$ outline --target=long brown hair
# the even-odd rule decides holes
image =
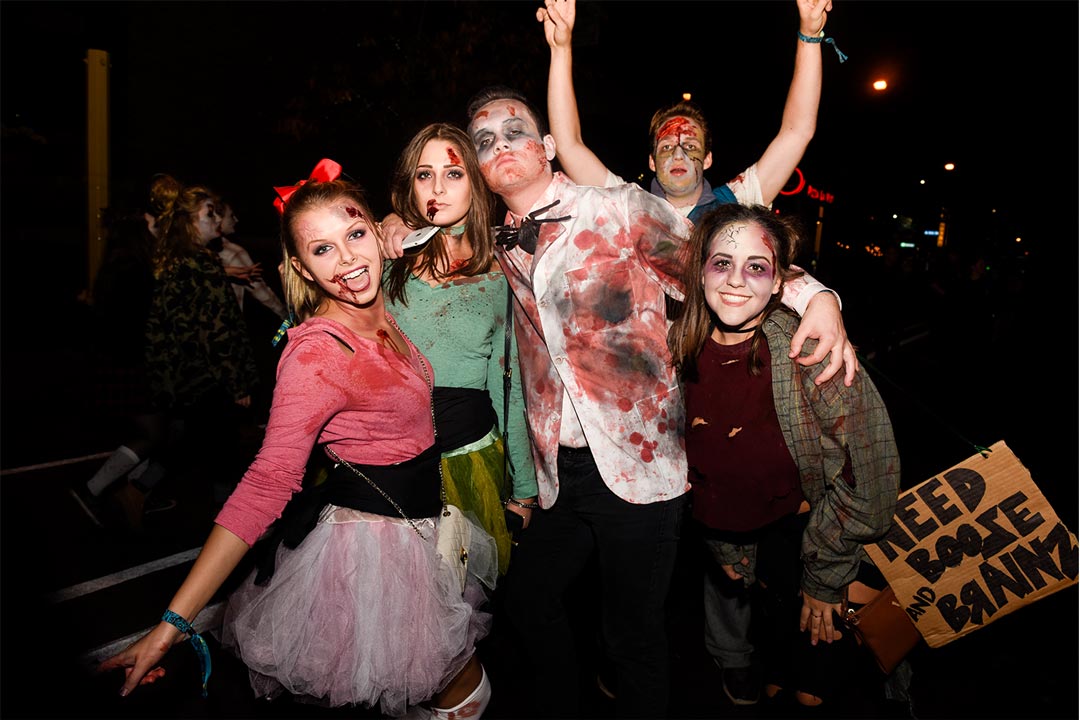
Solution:
[[[154,274],[157,279],[169,271],[184,259],[211,252],[201,243],[197,223],[197,217],[203,203],[208,200],[217,203],[217,195],[205,186],[195,185],[179,188],[172,183],[164,182],[152,189],[151,203],[157,213],[156,217],[158,238],[154,258]]]
[[[775,267],[781,279],[780,289],[774,294],[764,310],[765,316],[780,307],[784,283],[802,275],[802,271],[792,268],[802,235],[795,218],[777,215],[767,207],[759,205],[742,205],[733,203],[721,205],[703,215],[694,228],[687,246],[687,260],[683,275],[685,298],[680,315],[673,320],[668,332],[668,345],[671,352],[673,365],[684,379],[695,380],[697,376],[697,360],[716,324],[715,316],[705,299],[702,277],[712,239],[733,223],[753,223],[761,228],[773,250]],[[750,350],[748,366],[752,374],[759,374],[762,363],[757,350],[765,339],[761,323],[754,332]]]
[[[452,143],[460,157],[468,179],[471,193],[471,204],[465,219],[465,232],[473,250],[473,255],[461,269],[455,270],[455,275],[472,276],[490,271],[494,262],[494,242],[490,226],[494,203],[492,196],[483,179],[475,150],[465,131],[446,123],[435,123],[422,128],[410,141],[399,157],[391,182],[391,201],[395,213],[411,228],[419,228],[431,224],[418,207],[415,192],[415,173],[425,146],[432,140],[442,140]],[[440,277],[437,268],[448,268],[450,260],[443,235],[440,231],[427,243],[414,251],[408,251],[392,263],[386,273],[385,288],[389,301],[407,306],[406,286],[409,275],[416,273]]]

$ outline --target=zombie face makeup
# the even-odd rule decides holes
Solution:
[[[205,245],[217,237],[221,236],[221,218],[217,213],[217,209],[212,200],[204,200],[200,206],[195,218],[196,230],[198,234],[200,244]]]
[[[231,236],[235,231],[238,220],[231,206],[226,204],[221,211],[221,234],[227,236]]]
[[[471,120],[469,131],[478,154],[484,179],[495,193],[502,195],[541,179],[546,182],[551,173],[550,162],[554,157],[554,142],[550,136],[541,137],[537,126],[525,105],[513,100],[496,100],[482,107]]]
[[[352,200],[341,198],[327,205],[313,208],[298,215],[293,222],[298,257],[291,258],[294,269],[305,278],[316,283],[328,296],[355,305],[364,305],[374,301],[379,291],[379,280],[382,270],[381,256],[375,234],[359,207]]]
[[[705,153],[703,142],[704,131],[698,124],[689,118],[678,116],[670,120],[660,128],[654,141],[654,151],[649,160],[650,167],[656,174],[657,179],[666,194],[676,199],[699,193],[704,179],[704,170],[710,167],[712,160],[711,153]]]
[[[782,279],[776,270],[773,244],[760,226],[755,223],[735,223],[722,228],[712,237],[702,272],[702,280],[706,302],[724,327],[718,329],[719,341],[724,342],[724,334],[743,327],[753,328],[758,324],[773,294],[779,291]],[[744,333],[732,338],[732,343],[746,338]]]
[[[471,205],[471,186],[459,150],[449,141],[434,138],[424,146],[413,179],[414,197],[418,209],[434,226],[449,227],[460,224],[465,218]]]

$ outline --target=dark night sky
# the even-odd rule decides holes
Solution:
[[[464,105],[473,92],[490,83],[512,84],[543,103],[548,52],[530,2],[69,2],[5,0],[0,6],[2,34],[3,216],[5,240],[57,226],[78,257],[85,234],[85,52],[91,46],[111,53],[111,174],[114,205],[140,199],[153,172],[170,172],[187,181],[207,183],[235,201],[243,233],[273,235],[272,186],[299,180],[323,155],[335,158],[370,190],[376,209],[389,210],[385,187],[396,155],[416,129],[436,119],[463,122]],[[837,0],[826,31],[851,59],[841,66],[831,48],[825,47],[824,89],[817,133],[801,165],[811,183],[835,194],[835,217],[853,219],[895,212],[910,214],[943,201],[978,218],[997,208],[1001,234],[1025,233],[1034,247],[1060,244],[1062,229],[1075,253],[1072,203],[1078,192],[1072,156],[1077,129],[1077,3],[1055,0],[982,2]],[[721,182],[757,158],[777,130],[793,62],[798,15],[793,1],[619,2],[580,0],[574,68],[586,140],[612,168],[629,179],[646,172],[646,130],[651,112],[689,90],[710,116],[716,138],[711,181]],[[880,74],[890,79],[889,93],[873,95],[868,84]],[[969,243],[983,242],[988,232],[972,222]],[[959,169],[946,179],[940,167],[949,160]],[[4,259],[12,259],[13,243],[4,242]]]
[[[0,4],[0,254],[5,377],[16,385],[30,382],[35,373],[19,374],[11,357],[54,349],[68,357],[91,340],[67,331],[92,324],[59,322],[88,314],[74,299],[87,282],[85,59],[87,48],[107,50],[111,60],[111,184],[114,206],[142,200],[151,175],[159,171],[212,186],[232,200],[241,219],[239,236],[249,249],[275,248],[274,187],[304,178],[320,157],[332,157],[369,189],[377,212],[388,210],[386,186],[396,155],[418,128],[432,121],[464,122],[464,106],[473,92],[493,82],[515,86],[543,102],[549,53],[534,15],[537,2],[70,2],[2,0]],[[851,58],[843,64],[825,47],[824,88],[817,133],[800,165],[810,182],[835,196],[822,225],[836,255],[815,266],[815,273],[847,299],[843,314],[856,344],[890,327],[881,316],[924,311],[914,297],[880,291],[863,246],[898,242],[893,213],[913,218],[912,233],[935,223],[943,203],[950,215],[950,248],[984,251],[1018,290],[999,306],[974,307],[945,338],[955,341],[936,361],[945,373],[909,395],[942,402],[960,396],[987,429],[986,443],[1005,436],[1028,463],[1043,458],[1074,505],[1076,466],[1067,452],[1076,426],[1044,419],[1060,415],[1059,390],[1031,383],[1032,367],[1075,328],[1077,260],[1078,3],[1073,0],[837,0],[826,31]],[[690,91],[709,116],[716,137],[711,181],[722,182],[758,158],[777,131],[793,65],[798,15],[793,0],[685,2],[580,0],[574,68],[585,139],[614,170],[630,180],[647,171],[647,125],[652,112]],[[69,373],[38,379],[65,398],[45,410],[77,401],[78,359]],[[777,200],[779,209],[816,217],[817,203],[802,197]],[[908,430],[917,449],[942,430],[930,422]],[[879,75],[889,79],[891,91],[874,96],[868,86]],[[946,177],[943,163],[955,162],[958,170]],[[1017,234],[1031,256],[1018,255]]]

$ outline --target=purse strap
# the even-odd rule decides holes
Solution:
[[[342,465],[363,479],[391,505],[422,539],[429,540],[421,532],[413,519],[407,516],[397,502],[369,477],[354,466],[340,457],[328,444],[325,449],[338,464]],[[445,486],[441,484],[442,514],[449,515],[446,499]],[[440,475],[442,481],[441,458],[439,461]]]
[[[326,444],[325,449],[337,463],[342,465],[364,480],[391,505],[422,539],[429,540],[420,531],[414,520],[406,515],[400,505],[374,481],[354,466],[340,457],[332,447]],[[427,363],[417,350],[417,359],[424,376],[425,382],[429,390],[429,403],[431,414],[433,434],[437,441],[437,428],[435,420],[433,397],[433,383],[427,368]],[[438,462],[440,481],[440,496],[442,508],[441,513],[444,517],[450,515],[447,505],[447,498],[441,457]]]
[[[504,407],[502,436],[504,455],[504,477],[503,488],[509,488],[513,465],[508,444],[508,427],[512,372],[510,359],[511,351],[511,337],[513,322],[513,292],[507,278],[507,300],[504,343],[504,362],[503,381],[504,385],[503,400]],[[508,492],[508,497],[512,496],[512,488]]]

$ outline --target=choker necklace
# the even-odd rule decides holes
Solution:
[[[452,236],[459,236],[463,235],[466,229],[466,223],[462,223],[462,224],[442,229],[444,233]]]

